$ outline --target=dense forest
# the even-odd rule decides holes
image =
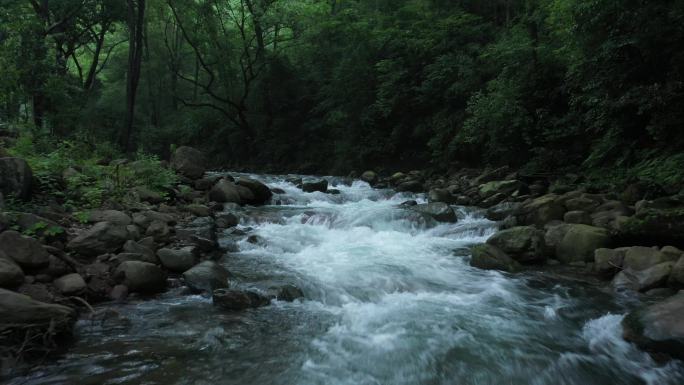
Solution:
[[[166,158],[175,146],[190,144],[206,150],[215,165],[262,170],[346,174],[352,170],[432,169],[442,171],[470,165],[511,165],[531,174],[580,171],[615,180],[644,179],[666,184],[680,180],[684,169],[684,50],[684,1],[516,0],[200,0],[5,0],[0,7],[0,123],[5,131],[29,134],[34,145],[48,152],[66,140],[94,149],[109,143],[110,151],[147,152]]]

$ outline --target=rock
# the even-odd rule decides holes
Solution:
[[[223,288],[227,288],[229,283],[230,273],[221,265],[213,261],[204,261],[184,272],[182,275],[186,285],[194,292],[212,292],[216,289]]]
[[[15,218],[15,223],[20,227],[22,232],[34,234],[37,237],[41,237],[45,236],[47,238],[64,240],[67,238],[63,228],[55,221],[30,213],[12,213]],[[47,233],[59,233],[50,236],[46,236]]]
[[[555,194],[548,194],[541,197],[533,199],[523,202],[516,213],[517,218],[519,223],[527,225],[534,225],[541,227],[554,220],[562,220],[565,212],[564,206],[557,201],[559,197]]]
[[[545,243],[548,248],[555,250],[561,242],[565,236],[571,225],[562,222],[558,222],[545,226],[546,230],[545,237]]]
[[[196,248],[193,246],[188,246],[178,249],[164,248],[157,250],[157,255],[163,266],[169,270],[176,272],[184,272],[194,266],[197,262],[198,257]]]
[[[49,265],[49,254],[38,241],[32,238],[26,237],[15,231],[10,230],[0,233],[0,244],[5,255],[25,269],[37,269]]]
[[[209,193],[209,200],[224,203],[228,202],[240,204],[242,203],[240,196],[239,190],[237,185],[225,179],[221,179],[220,181],[213,186]]]
[[[250,201],[242,201],[245,203],[257,205],[262,205],[268,203],[273,195],[269,187],[261,182],[253,179],[244,177],[240,177],[237,182],[238,185],[245,187],[249,189],[253,195],[253,199]]]
[[[680,256],[684,255],[683,251],[675,247],[671,246],[664,246],[661,250],[662,253],[672,260],[677,260]]]
[[[201,217],[207,217],[212,215],[212,214],[211,210],[207,206],[199,204],[191,204],[186,206],[185,205],[185,210],[196,216]]]
[[[14,197],[25,200],[29,198],[31,194],[33,178],[33,174],[31,169],[26,161],[19,158],[5,157],[0,159],[0,192],[5,198]]]
[[[110,259],[111,262],[118,264],[128,261],[137,261],[150,263],[154,264],[158,264],[159,262],[158,258],[154,255],[145,254],[137,253],[133,253],[123,252],[125,253],[120,253]]]
[[[627,248],[627,250],[624,258],[623,267],[632,270],[643,270],[663,262],[676,261],[676,257],[669,256],[663,253],[656,248],[638,246]]]
[[[212,294],[212,300],[215,305],[228,310],[241,310],[269,305],[270,300],[266,297],[252,291],[229,289],[215,289]]]
[[[414,200],[408,200],[406,201],[405,201],[400,204],[399,203],[399,207],[412,207],[417,205],[418,203]]]
[[[239,218],[234,214],[226,212],[217,213],[215,222],[217,227],[222,228],[228,228],[237,226],[239,223]]]
[[[497,193],[497,194],[492,195],[485,199],[481,201],[480,201],[479,205],[484,208],[488,208],[496,205],[502,202],[507,199],[507,195],[501,193]]]
[[[655,353],[663,353],[679,359],[684,359],[684,315],[684,290],[679,293],[659,303],[645,307],[629,314],[622,320],[623,335],[626,340],[634,343],[642,349]]]
[[[429,191],[428,196],[428,202],[441,202],[449,204],[457,204],[457,197],[451,194],[451,192],[447,189],[438,188],[434,188]]]
[[[488,209],[485,215],[486,218],[493,221],[499,221],[503,220],[517,211],[521,203],[513,202],[503,202],[489,208]]]
[[[491,270],[499,270],[513,272],[519,270],[520,264],[507,255],[507,254],[496,247],[489,244],[483,244],[472,247],[472,256],[470,261],[470,265],[477,268]]]
[[[62,294],[69,295],[76,294],[83,291],[86,287],[86,283],[81,275],[76,273],[72,273],[63,276],[55,280],[53,284]]]
[[[556,256],[562,262],[569,263],[581,261],[586,262],[592,262],[594,259],[594,253],[596,249],[610,247],[611,237],[607,230],[592,226],[580,224],[571,224],[568,228],[563,238],[556,248]]]
[[[148,188],[144,186],[136,186],[132,190],[142,202],[146,202],[154,204],[157,204],[165,201],[165,198],[159,193]]]
[[[145,235],[152,237],[157,242],[162,243],[167,242],[170,238],[171,231],[169,227],[164,221],[154,220],[148,227],[146,231]]]
[[[567,200],[565,203],[566,209],[569,211],[583,211],[588,213],[593,211],[600,206],[601,202],[587,197],[583,193],[583,196]]]
[[[618,272],[622,268],[625,255],[628,248],[618,248],[616,249],[600,248],[595,250],[594,255],[594,270],[599,274],[606,276],[612,276]]]
[[[678,260],[673,267],[671,274],[668,281],[668,286],[675,288],[684,288],[684,255]]]
[[[318,191],[321,192],[326,192],[328,187],[328,181],[324,179],[318,179],[320,180],[311,181],[307,181],[302,183],[302,190],[305,192],[309,193]]]
[[[523,226],[512,228],[498,232],[488,239],[487,243],[496,247],[520,263],[532,263],[541,262],[546,259],[545,248],[544,233],[532,226]]]
[[[130,240],[124,244],[123,249],[124,252],[130,254],[137,254],[143,256],[143,258],[139,260],[150,262],[155,264],[157,260],[154,249],[145,244],[141,241],[137,242]]]
[[[652,289],[666,286],[669,277],[675,262],[664,262],[639,271],[628,269],[624,269],[617,274],[611,283],[614,288],[618,290],[627,289],[642,292]]]
[[[126,214],[120,211],[114,210],[91,210],[86,213],[86,218],[89,223],[108,222],[112,223],[112,224],[125,226],[132,223],[132,219]]]
[[[454,211],[448,204],[440,202],[432,202],[434,203],[420,204],[409,207],[411,209],[420,213],[431,217],[437,221],[442,222],[450,222],[454,223],[457,222],[457,217]]]
[[[24,281],[24,275],[23,271],[20,266],[13,261],[4,255],[3,251],[0,248],[0,288],[13,288],[21,285]]]
[[[289,284],[278,287],[273,287],[269,288],[269,292],[271,297],[277,300],[291,302],[299,298],[303,298],[304,294],[301,289],[294,285]]]
[[[572,224],[583,224],[590,225],[593,223],[592,218],[588,212],[584,211],[567,211],[564,216],[564,222]]]
[[[366,171],[361,175],[360,179],[370,184],[371,185],[375,184],[378,180],[378,178],[377,174],[373,171],[368,170],[370,171]]]
[[[127,224],[126,229],[128,233],[128,238],[131,240],[137,240],[141,238],[141,229],[136,225],[128,225]]]
[[[179,240],[190,242],[200,247],[201,250],[209,252],[218,247],[216,231],[216,221],[211,217],[200,217],[187,224],[181,226],[176,229],[176,235]]]
[[[140,213],[133,214],[133,223],[141,228],[146,229],[154,221],[160,221],[173,226],[176,222],[176,218],[171,214],[148,210]]]
[[[0,330],[6,331],[18,329],[23,330],[22,327],[30,325],[31,328],[41,329],[46,332],[50,330],[56,334],[69,333],[76,319],[76,313],[74,309],[65,306],[54,304],[49,304],[35,300],[28,296],[4,289],[0,289]]]
[[[170,164],[173,169],[184,176],[193,180],[201,178],[204,175],[206,168],[204,155],[199,150],[186,146],[180,146],[172,155]]]
[[[207,191],[211,189],[221,178],[220,176],[211,176],[200,179],[199,179],[194,182],[194,186],[196,190],[205,191]]]
[[[98,255],[114,252],[118,250],[129,239],[129,234],[125,226],[118,225],[108,222],[100,222],[81,233],[67,244],[67,248],[85,256],[94,257]]]
[[[635,243],[642,244],[669,244],[684,245],[684,198],[680,197],[668,197],[659,199],[652,201],[641,201],[636,204],[637,209],[635,215],[624,221],[619,227],[619,237],[630,240]]]
[[[117,280],[127,286],[130,291],[146,294],[151,294],[164,291],[166,287],[166,274],[158,266],[151,263],[136,261],[127,261],[120,264],[115,271],[114,276]]]
[[[517,192],[527,193],[527,186],[523,183],[517,180],[506,180],[502,181],[494,181],[488,182],[479,186],[479,192],[480,196],[487,198],[496,194],[502,194],[505,196],[509,196]]]
[[[128,287],[124,285],[118,284],[120,285],[115,285],[112,289],[109,294],[110,299],[114,301],[123,301],[128,295]]]
[[[399,192],[407,192],[420,193],[424,191],[425,191],[424,186],[421,182],[413,180],[409,180],[411,181],[406,181],[401,183],[397,185],[396,190]]]

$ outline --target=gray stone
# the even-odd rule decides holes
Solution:
[[[12,288],[16,287],[20,285],[24,282],[24,275],[23,271],[19,265],[12,260],[5,256],[2,250],[0,250],[0,287],[5,288]]]
[[[234,183],[225,179],[221,179],[220,181],[213,186],[209,193],[209,200],[222,203],[234,203],[241,204],[242,202],[239,191],[238,186]]]
[[[129,238],[129,233],[125,226],[115,224],[108,222],[99,222],[81,233],[75,238],[68,243],[67,248],[76,252],[81,255],[93,257],[104,254],[114,252],[120,249]]]
[[[194,292],[213,292],[213,290],[221,288],[227,288],[229,283],[230,273],[221,265],[213,261],[204,261],[186,271],[182,275],[186,285]]]
[[[132,219],[128,215],[123,212],[115,210],[91,210],[86,213],[87,217],[87,221],[90,223],[107,222],[117,225],[121,225],[125,226],[132,223]]]
[[[546,258],[545,249],[544,233],[532,226],[520,226],[501,231],[495,234],[487,240],[487,243],[492,245],[498,248],[517,261],[523,263],[529,263],[542,262]]]
[[[175,272],[184,272],[193,267],[197,263],[198,255],[196,248],[193,246],[188,246],[178,249],[164,248],[157,250],[157,255],[163,266],[168,269]]]
[[[54,280],[53,284],[62,294],[69,295],[78,293],[86,289],[86,283],[81,275],[75,273],[71,273]]]
[[[634,246],[627,249],[622,267],[634,270],[643,270],[663,262],[676,261],[677,257],[669,256],[655,248],[638,246]]]
[[[680,289],[684,287],[684,255],[678,260],[673,267],[671,274],[668,281],[668,285],[672,287]]]
[[[622,268],[625,255],[628,248],[618,248],[616,249],[600,248],[595,250],[594,257],[594,270],[598,273],[605,276],[612,276],[618,272]]]
[[[477,268],[489,270],[499,270],[511,272],[514,272],[520,269],[520,264],[507,255],[507,254],[494,246],[487,244],[483,244],[472,247],[472,256],[470,261],[470,265]]]
[[[207,206],[199,204],[191,204],[186,206],[185,205],[185,210],[196,216],[200,217],[204,217],[211,216],[212,214],[211,210]]]
[[[164,291],[166,287],[166,274],[156,265],[150,263],[137,261],[127,261],[120,264],[115,271],[114,275],[117,280],[127,286],[130,291],[147,294],[151,294]]]
[[[269,187],[263,183],[259,181],[250,178],[244,177],[240,177],[237,182],[238,185],[248,188],[253,194],[253,199],[250,201],[242,201],[245,203],[257,205],[262,205],[268,203],[273,195]]]
[[[269,288],[270,297],[280,301],[292,302],[299,298],[303,298],[304,294],[302,290],[296,286],[291,284],[287,284],[282,286]]]
[[[303,182],[301,187],[304,192],[310,193],[318,191],[319,192],[326,192],[328,188],[328,181],[324,179],[318,179],[320,180],[307,181]]]
[[[565,212],[564,206],[558,201],[559,197],[554,194],[548,194],[541,197],[529,200],[521,204],[516,215],[519,223],[529,225],[534,225],[541,227],[554,220],[562,220]]]
[[[373,171],[368,170],[370,171],[366,171],[361,175],[360,179],[372,185],[376,183],[378,181],[378,177],[376,173]]]
[[[606,229],[580,224],[571,224],[568,228],[563,238],[556,248],[556,256],[562,262],[569,263],[578,261],[589,262],[593,262],[594,258],[594,253],[596,249],[610,247],[611,237]]]
[[[29,198],[31,194],[33,178],[32,170],[24,159],[8,157],[0,158],[0,192],[5,198],[14,197],[25,200]]]
[[[170,238],[171,231],[169,227],[164,221],[154,220],[148,227],[146,231],[145,235],[153,237],[155,241],[160,243],[167,242]]]
[[[622,322],[624,338],[629,341],[650,352],[667,354],[679,359],[684,359],[684,312],[684,290],[661,302],[638,310],[627,315]]]
[[[186,146],[180,146],[172,155],[170,165],[176,171],[184,176],[194,180],[200,178],[204,175],[206,168],[206,161],[203,154],[199,150]]]
[[[409,208],[427,216],[431,217],[437,221],[442,222],[457,222],[457,217],[455,213],[451,207],[447,204],[442,202],[432,202],[434,203],[418,204]]]
[[[644,292],[654,288],[665,287],[675,262],[665,262],[650,267],[644,270],[637,271],[629,269],[622,270],[616,275],[611,284],[617,290],[623,290],[625,289]]]
[[[15,231],[10,230],[0,233],[0,244],[5,255],[24,268],[31,269],[37,269],[49,265],[49,254],[38,241],[32,238],[26,237]]]
[[[585,224],[590,225],[593,223],[590,214],[585,211],[570,211],[565,213],[564,218],[564,222],[572,224]]]
[[[213,304],[224,309],[236,311],[268,305],[271,301],[266,297],[253,291],[229,289],[215,289],[212,294],[212,298]]]
[[[35,300],[28,296],[4,289],[0,289],[0,330],[5,330],[23,327],[25,325],[31,325],[31,327],[43,329],[47,332],[50,329],[58,334],[70,331],[76,319],[76,313],[74,309],[65,306],[45,303]]]

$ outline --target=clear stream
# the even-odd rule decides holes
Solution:
[[[261,240],[256,244],[224,234],[222,241],[227,247],[235,243],[240,251],[227,253],[222,261],[241,285],[263,290],[276,283],[292,283],[303,289],[307,299],[290,303],[274,301],[270,306],[241,312],[227,312],[213,307],[210,298],[184,295],[175,288],[158,297],[119,305],[104,304],[110,315],[103,321],[79,320],[76,344],[65,355],[54,361],[43,363],[27,376],[10,380],[9,384],[369,384],[602,384],[684,384],[683,362],[655,363],[649,356],[622,340],[620,322],[625,313],[639,304],[636,299],[618,298],[598,286],[546,272],[531,272],[512,275],[470,268],[468,246],[485,241],[496,229],[496,224],[483,218],[476,209],[458,208],[460,220],[457,224],[437,224],[397,205],[408,199],[424,200],[424,196],[373,189],[358,180],[350,186],[329,178],[341,194],[305,193],[280,177],[257,175],[253,176],[287,192],[280,205],[244,209],[241,227],[252,227]]]

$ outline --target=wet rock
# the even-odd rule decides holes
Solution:
[[[0,288],[13,288],[21,285],[24,281],[24,274],[22,268],[12,260],[5,256],[2,250],[0,248]]]
[[[616,275],[611,283],[614,289],[619,290],[632,290],[642,292],[652,289],[666,286],[669,277],[675,263],[673,262],[664,262],[648,268],[644,270],[638,270],[625,269],[621,271]]]
[[[269,288],[269,296],[277,300],[281,301],[292,302],[299,298],[303,298],[304,294],[302,290],[294,285],[288,284],[282,286]]]
[[[266,297],[261,295],[253,291],[229,289],[218,289],[213,291],[212,300],[215,305],[228,310],[242,310],[250,308],[254,308],[268,305],[271,301]]]
[[[587,197],[584,195],[577,198],[570,199],[565,202],[566,209],[569,211],[581,211],[589,213],[593,211],[600,206],[601,202]]]
[[[338,189],[329,189],[325,192],[331,195],[340,195],[341,193],[342,192]]]
[[[420,204],[413,206],[409,208],[420,213],[431,217],[437,221],[442,222],[457,222],[457,217],[454,211],[450,206],[445,203],[440,202],[436,202],[432,203]]]
[[[0,233],[0,244],[5,255],[24,268],[29,269],[37,269],[49,265],[49,254],[38,241],[30,237],[26,237],[15,231],[10,230]]]
[[[679,293],[659,303],[638,310],[627,315],[622,322],[623,330],[623,335],[626,340],[634,343],[643,349],[655,353],[663,353],[679,359],[684,359],[684,315],[684,290]]]
[[[487,243],[496,247],[504,252],[520,263],[532,263],[541,262],[546,258],[545,249],[544,233],[532,226],[520,226],[501,231],[495,234],[487,240]]]
[[[396,190],[399,192],[407,192],[420,193],[424,191],[425,191],[424,185],[421,182],[413,180],[409,180],[401,183],[397,185]]]
[[[318,191],[319,192],[326,192],[328,188],[328,181],[324,179],[320,179],[318,180],[310,181],[306,181],[302,183],[302,187],[301,187],[304,192],[310,193]]]
[[[67,295],[71,295],[79,293],[85,290],[86,287],[86,283],[82,276],[76,273],[70,273],[72,274],[65,275],[53,281],[53,285],[63,294]]]
[[[220,181],[213,186],[209,193],[209,199],[212,201],[224,203],[234,203],[241,204],[242,202],[240,197],[240,193],[237,185],[225,179],[221,179]]]
[[[378,180],[378,178],[377,174],[373,171],[369,171],[362,172],[360,179],[370,184],[370,185],[374,185]]]
[[[31,169],[28,164],[24,159],[8,157],[0,158],[0,192],[5,198],[14,197],[25,200],[30,197],[33,183],[33,174]]]
[[[166,287],[166,274],[156,265],[150,263],[137,261],[127,261],[120,264],[117,268],[114,274],[115,279],[127,286],[130,291],[146,294],[151,294],[164,291]]]
[[[200,179],[199,179],[194,182],[194,186],[196,190],[205,191],[207,191],[211,189],[221,178],[220,176],[211,176]]]
[[[582,224],[591,225],[593,222],[590,214],[585,211],[567,211],[564,216],[564,222],[572,224]]]
[[[124,262],[131,261],[137,261],[151,263],[155,264],[159,263],[158,258],[154,255],[135,253],[123,252],[125,253],[120,253],[109,260],[115,264],[120,264]]]
[[[216,231],[216,223],[214,219],[210,217],[202,217],[197,219],[176,229],[176,235],[179,240],[190,242],[198,246],[202,250],[207,252],[215,250],[218,247]]]
[[[503,220],[517,211],[521,203],[513,202],[503,202],[488,208],[488,209],[485,215],[486,218],[493,221],[499,221]]]
[[[244,201],[245,203],[257,205],[262,205],[268,203],[273,195],[269,187],[261,182],[253,179],[244,177],[240,177],[237,182],[238,185],[245,187],[249,189],[253,195],[253,199],[250,201]]]
[[[37,237],[43,237],[53,239],[66,240],[66,235],[63,228],[56,221],[41,217],[32,213],[17,213],[12,215],[15,216],[15,224],[20,227],[21,231],[25,233],[30,233]],[[56,233],[49,236],[46,235],[49,233]]]
[[[115,210],[91,210],[86,213],[87,220],[89,223],[108,222],[112,223],[112,224],[125,226],[132,223],[132,219],[128,215],[123,212]]]
[[[472,256],[470,261],[470,265],[477,268],[489,270],[499,270],[503,271],[514,272],[520,269],[520,264],[509,256],[506,253],[494,246],[489,244],[483,244],[472,247]]]
[[[158,221],[163,222],[169,225],[174,225],[176,222],[176,218],[171,214],[149,210],[139,213],[133,214],[133,223],[141,228],[146,229],[154,221]]]
[[[207,217],[212,215],[212,211],[207,206],[199,204],[192,204],[185,206],[185,210],[196,216],[201,217]]]
[[[568,225],[567,231],[562,239],[556,248],[556,256],[561,262],[568,263],[576,262],[580,261],[585,262],[592,262],[594,259],[594,253],[596,249],[610,247],[611,239],[610,235],[606,229],[580,224]]]
[[[632,270],[644,270],[652,266],[665,262],[672,261],[676,261],[676,257],[669,256],[655,248],[636,246],[634,247],[627,248],[623,264],[623,267]]]
[[[199,150],[186,146],[180,146],[172,155],[170,164],[173,169],[184,176],[193,180],[202,178],[206,170],[204,155]]]
[[[112,289],[109,294],[110,299],[114,301],[121,301],[125,300],[128,295],[128,287],[124,285],[115,285]]]
[[[408,200],[403,202],[398,206],[403,207],[412,207],[417,205],[418,203],[414,200]]]
[[[618,272],[619,272],[623,265],[624,258],[628,248],[618,248],[616,249],[600,248],[594,251],[594,270],[598,273],[605,276],[612,276]]]
[[[124,244],[123,249],[124,253],[139,254],[143,256],[143,258],[139,260],[155,263],[156,261],[155,253],[154,249],[149,247],[149,241],[143,242],[141,241],[137,242],[130,240]],[[154,247],[154,243],[152,240],[152,247]],[[148,238],[151,240],[154,238]]]
[[[668,197],[659,199],[652,201],[641,201],[636,204],[637,209],[636,214],[623,222],[619,227],[619,234],[621,238],[631,240],[636,243],[647,244],[669,244],[684,245],[684,197]]]
[[[114,252],[120,249],[129,238],[129,234],[125,226],[115,224],[108,222],[99,222],[90,228],[84,231],[68,243],[67,248],[85,256],[94,257],[98,255]]]
[[[493,181],[485,183],[479,186],[479,195],[485,198],[490,197],[497,194],[503,194],[504,197],[509,196],[515,193],[527,193],[527,186],[523,183],[517,180],[506,180],[502,181]]]
[[[216,214],[216,220],[215,222],[217,227],[222,228],[228,228],[237,226],[239,223],[239,218],[234,214],[226,212]]]
[[[521,204],[516,214],[519,223],[527,225],[534,225],[541,227],[554,220],[562,220],[565,213],[565,208],[558,200],[559,197],[555,194],[548,194],[541,197],[529,200]]]
[[[70,332],[76,318],[76,312],[71,308],[65,306],[45,303],[35,300],[28,296],[4,289],[0,289],[0,330],[6,331],[21,330],[25,327],[29,327],[43,330],[46,332],[50,329],[57,334]]]
[[[163,266],[171,271],[178,272],[184,272],[194,266],[197,262],[198,257],[197,249],[193,246],[188,246],[178,249],[164,248],[157,250],[157,255]]]
[[[157,204],[165,201],[165,198],[159,193],[148,188],[144,186],[137,186],[132,189],[132,192],[137,196],[140,201],[155,204]]]
[[[678,260],[673,267],[671,274],[668,281],[668,285],[674,288],[680,289],[684,288],[684,255],[678,259]]]
[[[204,261],[186,271],[182,275],[186,285],[194,292],[212,292],[216,289],[223,288],[227,288],[229,283],[230,273],[221,265],[213,261]]]

